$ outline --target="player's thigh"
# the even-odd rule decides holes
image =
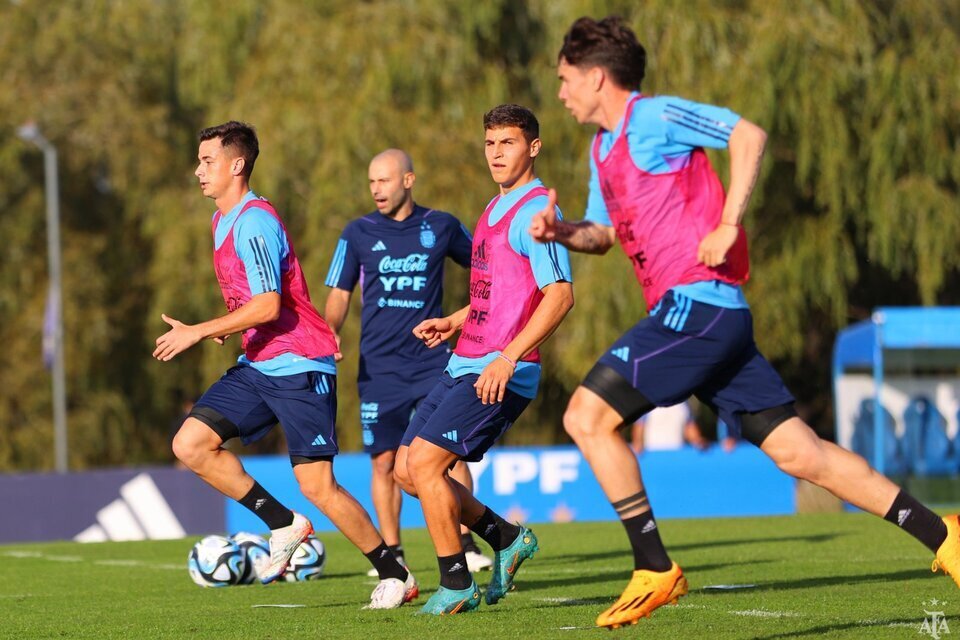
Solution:
[[[205,424],[223,442],[239,436],[245,445],[260,439],[270,431],[277,422],[277,417],[262,396],[259,381],[263,374],[248,366],[235,366],[230,369],[201,396],[191,410],[188,417]]]
[[[794,399],[779,374],[758,350],[752,341],[736,361],[732,362],[730,367],[697,390],[696,396],[711,407],[730,428],[740,433],[743,438],[758,446],[762,444],[769,434],[780,425],[797,416],[793,405]]]
[[[310,460],[335,456],[338,452],[338,447],[335,428],[337,407],[337,380],[335,375],[317,371],[285,376],[266,376],[261,385],[261,393],[281,424],[287,441],[289,455],[295,460]]]
[[[624,425],[624,416],[645,414],[654,406],[646,397],[628,385],[624,379],[607,368],[599,365],[594,367],[583,383],[573,393],[563,417],[564,428],[575,441],[588,437],[617,431]]]
[[[427,394],[419,403],[417,410],[411,419],[400,441],[400,448],[409,447],[413,440],[440,405],[456,381],[444,372],[437,380]]]
[[[486,452],[510,427],[532,400],[507,389],[503,401],[485,405],[477,396],[474,384],[479,376],[475,374],[462,375],[454,379],[445,374],[443,395],[427,417],[415,416],[414,422],[419,425],[415,436],[453,453],[459,458],[468,462],[480,460]]]
[[[373,455],[397,449],[419,405],[436,383],[436,377],[426,380],[412,380],[393,375],[374,378],[362,386],[360,392],[360,412],[362,432],[362,441],[365,453]]]
[[[599,396],[620,415],[623,423],[631,423],[656,406],[669,406],[685,400],[751,341],[752,324],[748,310],[722,308],[701,303],[671,291],[664,298],[652,314],[629,329],[603,354],[581,385]]]

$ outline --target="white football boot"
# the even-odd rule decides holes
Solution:
[[[269,540],[270,552],[270,565],[260,577],[261,584],[268,584],[278,579],[284,572],[289,564],[291,558],[299,546],[313,531],[312,523],[303,515],[294,512],[294,520],[290,525],[271,531],[271,536]]]

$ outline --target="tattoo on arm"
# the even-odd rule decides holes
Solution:
[[[760,171],[762,159],[766,147],[762,143],[757,152],[757,156],[755,164],[755,168],[751,176],[743,196],[736,206],[737,220],[741,220],[746,211],[753,191],[758,179]]]
[[[565,223],[566,231],[562,238],[558,237],[559,242],[574,251],[593,254],[602,254],[609,250],[613,243],[606,227],[587,221],[582,221],[575,223]]]

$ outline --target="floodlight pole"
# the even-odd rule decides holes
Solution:
[[[68,469],[67,451],[66,395],[62,294],[60,224],[57,151],[54,145],[44,138],[36,124],[28,123],[18,128],[18,134],[21,139],[34,144],[43,152],[44,161],[49,283],[49,294],[48,304],[53,306],[53,356],[52,379],[54,430],[55,468],[58,473],[66,473]]]

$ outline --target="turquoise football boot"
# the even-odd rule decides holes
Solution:
[[[521,525],[520,532],[515,540],[506,548],[495,553],[492,578],[485,591],[485,602],[490,605],[497,603],[511,588],[517,571],[524,560],[532,558],[539,549],[537,537],[531,530]]]
[[[429,599],[419,612],[420,614],[447,615],[470,612],[478,608],[480,604],[480,593],[476,583],[472,582],[469,588],[461,590],[454,590],[441,586]]]

